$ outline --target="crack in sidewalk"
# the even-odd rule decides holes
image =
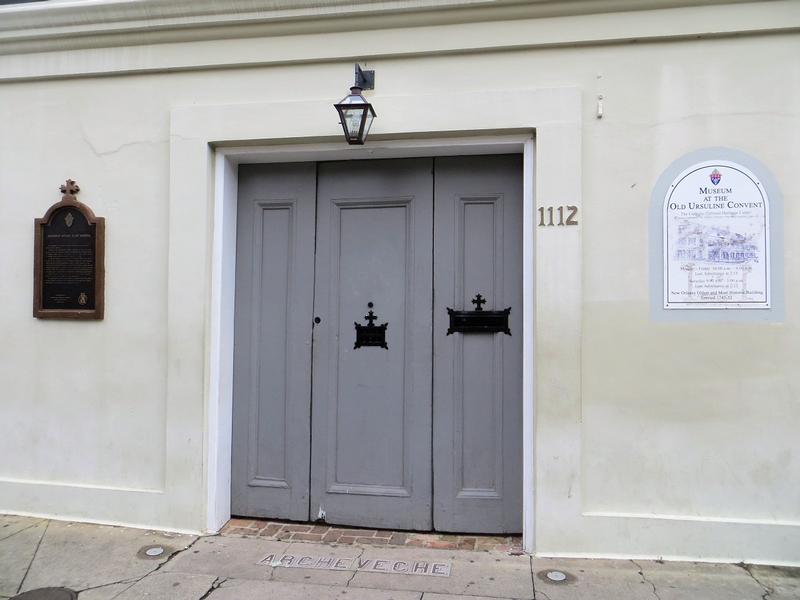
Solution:
[[[774,589],[762,583],[754,574],[751,569],[752,565],[741,562],[736,565],[743,569],[753,580],[756,583],[765,591],[761,596],[762,600],[766,600],[774,593]]]
[[[129,577],[119,580],[85,588],[77,591],[79,593],[91,590],[109,587],[115,585],[130,584],[109,599],[113,600],[124,593],[142,580],[158,571],[175,557],[190,549],[202,536],[198,536],[190,543],[186,547],[177,550],[170,554],[166,559],[144,574],[137,577]]]
[[[344,587],[348,587],[355,577],[358,572],[358,565],[361,558],[362,558],[366,548],[362,546],[361,550],[357,557],[354,559],[355,567],[353,573],[347,581]]]
[[[83,588],[79,590],[75,590],[77,593],[81,593],[92,590],[101,589],[107,587],[129,583],[134,584],[142,578],[127,578],[117,581],[111,582]]]
[[[652,588],[652,592],[657,600],[661,600],[657,590],[656,585],[645,576],[643,569],[640,564],[635,561],[636,560],[631,559],[630,562],[636,566],[638,570],[638,573],[642,579],[642,582],[649,584]]]
[[[119,592],[113,595],[110,600],[114,600],[126,592],[144,578],[145,577],[142,577],[133,582],[129,585]]]
[[[33,555],[24,574],[22,579],[17,587],[16,594],[19,594],[22,588],[37,555],[40,547],[49,527],[50,521],[48,520],[42,533],[38,541]]]
[[[229,578],[225,577],[216,577],[216,579],[212,582],[210,587],[203,595],[198,598],[198,600],[204,600],[210,597],[210,595],[224,583]]]
[[[535,578],[533,568],[532,556],[529,556],[529,564],[531,580],[533,599],[536,600],[537,594],[535,582]]]
[[[196,538],[183,548],[177,550],[169,555],[164,561],[160,563],[152,570],[142,577],[143,578],[158,571],[163,567],[172,561],[177,556],[184,553],[192,548],[201,538],[206,537],[212,537],[210,536],[202,536],[198,535]]]
[[[7,537],[0,538],[0,542],[4,541],[18,534],[28,530],[43,523],[47,520],[43,519],[16,531],[6,536]]]

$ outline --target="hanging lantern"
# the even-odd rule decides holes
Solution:
[[[353,145],[363,145],[368,135],[372,122],[376,114],[372,106],[362,95],[362,88],[358,86],[350,87],[350,93],[338,103],[334,105],[339,114],[341,123],[347,142]]]

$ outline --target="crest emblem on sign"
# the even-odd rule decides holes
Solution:
[[[83,305],[82,306],[86,304],[88,300],[87,294],[83,292],[81,292],[78,298],[78,301],[79,305]]]
[[[717,185],[721,180],[721,173],[716,169],[714,169],[710,175],[710,179],[713,185]]]
[[[74,221],[74,218],[71,212],[68,212],[65,218],[65,222],[68,228],[71,227]]]

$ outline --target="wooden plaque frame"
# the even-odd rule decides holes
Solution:
[[[66,184],[61,186],[62,200],[50,207],[42,218],[35,218],[34,247],[34,271],[33,316],[40,319],[99,320],[104,319],[104,293],[105,273],[104,262],[105,240],[105,218],[96,216],[90,208],[76,199],[75,195],[81,190],[73,180],[67,180]],[[45,308],[43,295],[45,259],[44,254],[44,231],[51,223],[56,212],[64,208],[72,208],[83,216],[94,233],[94,309],[66,308]]]

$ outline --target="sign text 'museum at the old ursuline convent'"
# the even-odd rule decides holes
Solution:
[[[708,161],[691,166],[682,172],[667,190],[663,209],[664,309],[770,308],[769,199],[762,185],[752,172],[741,165],[730,161]]]

